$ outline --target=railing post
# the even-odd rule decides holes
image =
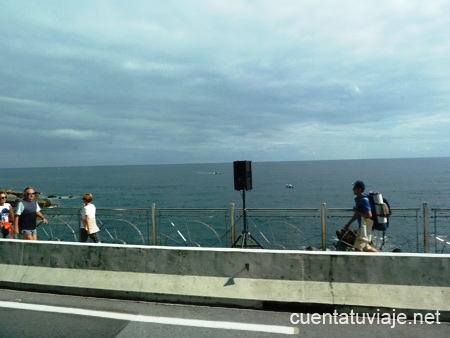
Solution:
[[[153,241],[153,245],[157,245],[156,227],[156,205],[154,202],[152,205],[152,216],[151,214],[152,220],[152,231]]]
[[[235,205],[236,204],[232,203],[230,205],[230,217],[231,235],[231,244],[232,246],[234,242],[235,244]]]
[[[417,210],[416,211],[416,252],[419,253],[420,251],[420,247],[419,230],[419,215],[420,209],[419,209]]]
[[[322,237],[322,250],[325,251],[326,251],[326,203],[322,203],[321,208],[321,219]]]
[[[424,229],[424,251],[425,253],[429,253],[429,215],[428,204],[429,203],[425,202],[423,204],[423,209]]]

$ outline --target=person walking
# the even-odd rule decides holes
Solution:
[[[92,242],[96,243],[100,243],[98,235],[99,229],[96,223],[96,208],[94,204],[92,204],[93,196],[89,193],[85,193],[82,198],[84,205],[81,212],[80,233],[80,242],[86,242],[89,236],[91,238]]]
[[[352,208],[354,213],[352,217],[349,221],[344,227],[345,231],[349,229],[351,224],[356,220],[358,221],[359,229],[358,227],[357,236],[354,245],[356,251],[375,252],[379,252],[376,248],[371,245],[372,239],[372,231],[373,221],[371,220],[372,214],[370,203],[368,197],[364,194],[365,186],[363,181],[358,180],[353,183],[353,192],[355,196],[355,207]]]
[[[10,203],[6,203],[7,197],[6,191],[0,191],[0,214],[1,212],[0,221],[0,226],[3,237],[4,238],[8,238],[6,237],[10,234],[12,239],[13,237],[14,239],[14,233],[12,224],[10,222],[14,222],[14,212],[12,207]]]
[[[14,219],[14,233],[16,234],[21,233],[23,239],[28,240],[37,240],[37,227],[36,223],[37,217],[41,218],[44,223],[48,224],[47,220],[41,212],[41,208],[35,199],[35,192],[34,188],[28,187],[24,190],[24,196],[22,200],[18,202],[16,213]]]

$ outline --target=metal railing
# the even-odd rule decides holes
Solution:
[[[449,224],[450,214],[450,209],[446,208],[436,209],[438,208],[432,208],[431,211],[432,214],[431,219],[433,220],[434,226],[433,232],[430,234],[428,238],[434,239],[434,252],[439,253],[450,252],[450,228]]]
[[[323,239],[320,219],[321,217],[319,209],[250,209],[246,208],[247,225],[248,231],[252,236],[256,245],[266,249],[279,249],[304,250],[310,247],[321,248]],[[243,213],[243,209],[237,210],[235,228],[242,229]],[[234,230],[232,238],[232,242],[236,244],[243,244],[241,243],[235,243],[236,239],[236,230]]]
[[[231,217],[231,209],[157,209],[154,205],[153,209],[153,233],[158,235],[153,237],[153,245],[176,246],[188,246],[199,247],[203,246],[212,247],[230,247]]]
[[[173,246],[216,247],[237,247],[240,234],[243,229],[243,210],[235,208],[234,203],[227,209],[201,209],[157,208],[154,203],[151,208],[131,209],[97,208],[96,220],[100,228],[100,238],[103,243]],[[246,216],[248,232],[263,249],[303,250],[307,249],[334,250],[338,241],[336,230],[341,229],[352,215],[352,210],[344,208],[328,208],[324,202],[319,208],[279,209],[246,208]],[[381,232],[373,231],[374,244],[383,251],[391,251],[397,248],[407,252],[423,252],[446,253],[450,252],[450,229],[449,225],[450,209],[429,208],[428,204],[424,203],[421,208],[413,208],[393,209],[390,221],[390,226],[384,237]],[[42,223],[38,225],[38,240],[67,241],[79,241],[79,224],[81,208],[52,208],[43,210],[49,222],[48,226]]]

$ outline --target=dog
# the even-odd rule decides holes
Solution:
[[[337,244],[336,245],[336,249],[340,251],[344,251],[349,250],[354,248],[354,244],[357,236],[357,231],[354,229],[349,229],[347,230],[343,228],[342,229],[337,229],[336,234],[339,240]]]

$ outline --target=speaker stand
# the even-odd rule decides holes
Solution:
[[[253,247],[257,247],[263,249],[263,248],[259,242],[248,232],[247,227],[246,207],[245,202],[245,189],[242,190],[243,208],[243,230],[239,237],[236,240],[232,247],[237,247],[237,246],[240,240],[241,242],[240,248],[246,248],[250,246],[248,242],[250,238],[255,244],[251,245]]]

